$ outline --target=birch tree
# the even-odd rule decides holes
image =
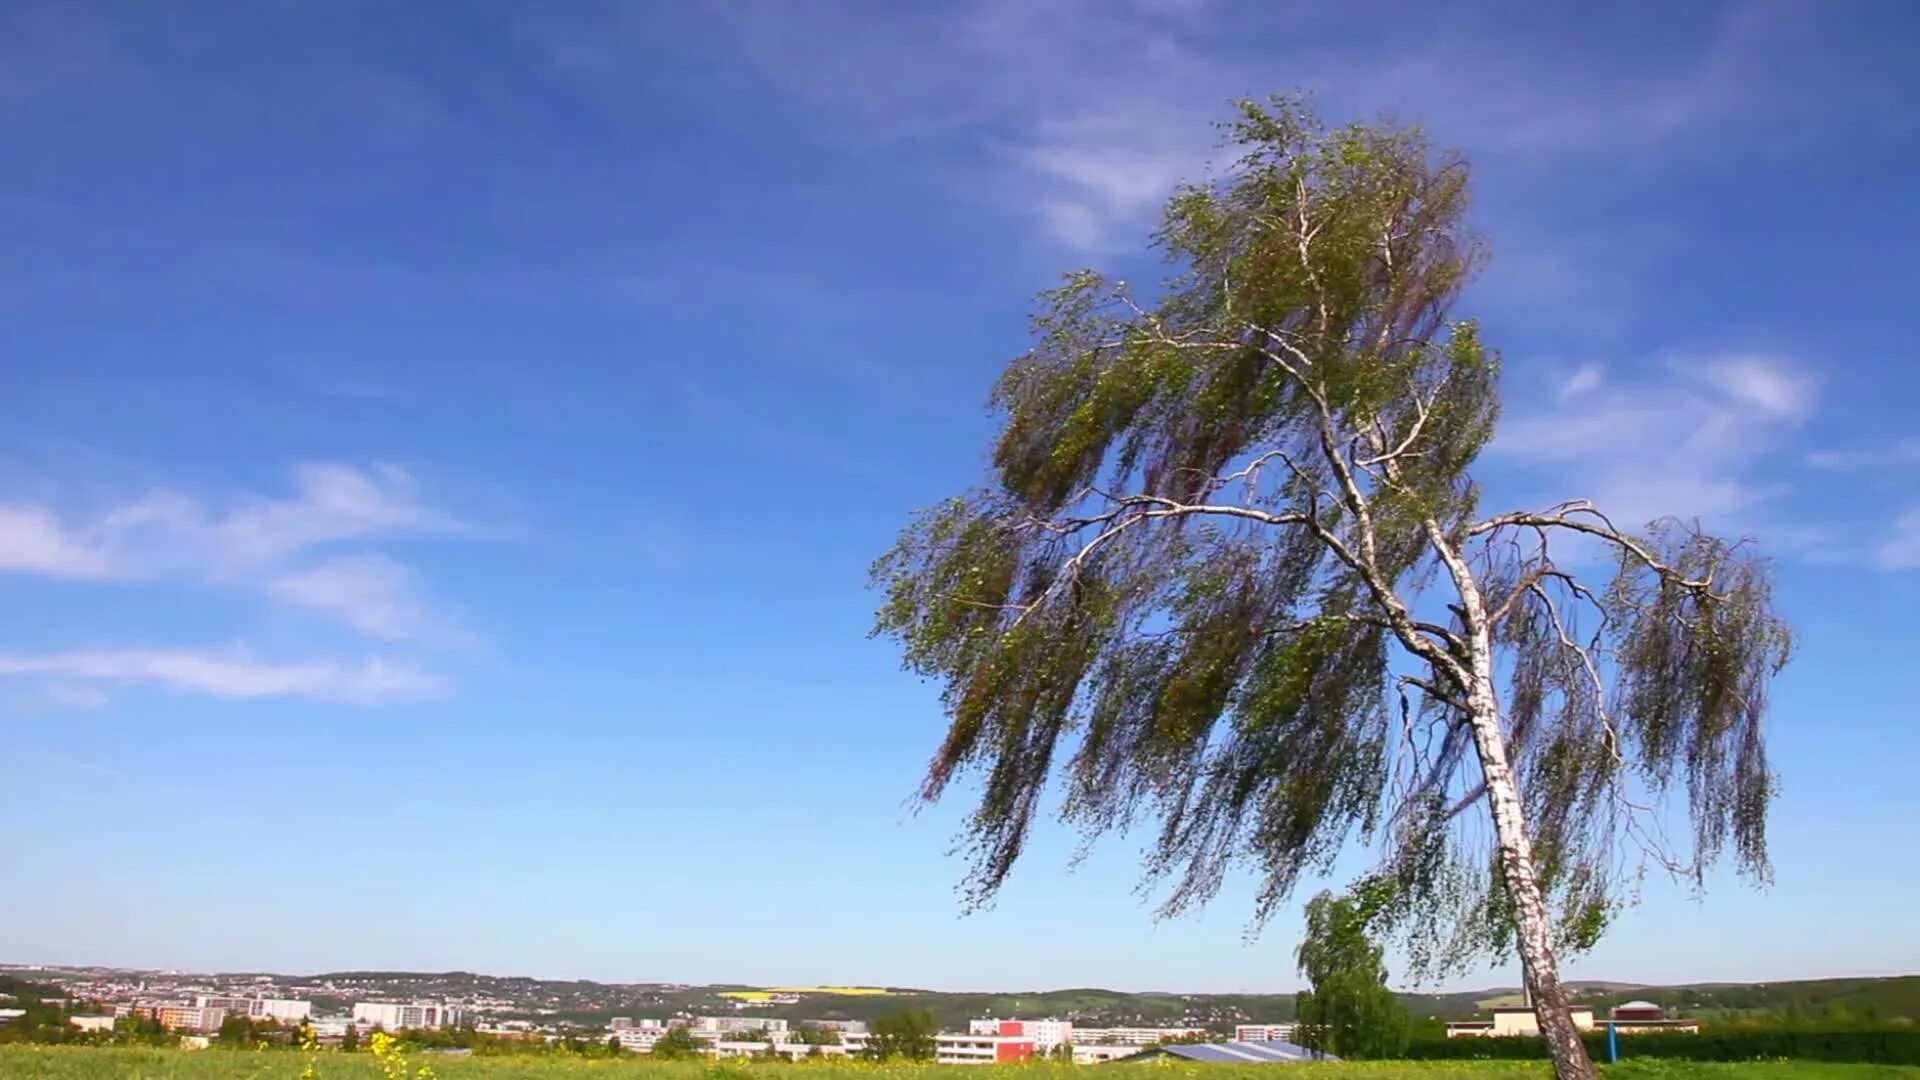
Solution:
[[[1773,785],[1761,732],[1769,682],[1788,658],[1789,632],[1772,612],[1770,570],[1754,549],[1673,520],[1629,528],[1586,501],[1485,514],[1471,468],[1497,426],[1499,362],[1474,325],[1451,314],[1483,251],[1464,223],[1469,171],[1408,128],[1362,125],[1328,128],[1292,101],[1245,105],[1227,131],[1240,159],[1217,180],[1176,193],[1155,238],[1171,274],[1150,297],[1089,270],[1043,295],[1032,349],[1009,365],[991,398],[1005,420],[992,451],[993,483],[923,512],[873,570],[884,599],[875,630],[900,642],[908,669],[941,682],[949,727],[920,788],[929,802],[972,773],[979,799],[964,827],[973,862],[965,899],[983,904],[1001,887],[1056,784],[1061,817],[1093,837],[1144,832],[1144,886],[1171,916],[1205,903],[1238,868],[1257,878],[1256,926],[1349,843],[1367,844],[1396,901],[1381,923],[1400,938],[1416,976],[1516,951],[1560,1078],[1593,1077],[1559,981],[1560,956],[1592,944],[1649,864],[1696,881],[1724,855],[1755,879],[1768,874],[1765,822]]]

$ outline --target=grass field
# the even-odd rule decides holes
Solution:
[[[755,1064],[662,1063],[642,1059],[588,1060],[553,1057],[454,1057],[416,1054],[412,1066],[430,1065],[436,1080],[781,1080],[982,1080],[993,1075],[1023,1080],[1169,1080],[1188,1077],[1225,1080],[1460,1080],[1483,1077],[1499,1080],[1541,1080],[1551,1075],[1541,1062],[1383,1062],[1266,1066],[1130,1065],[1080,1066],[1041,1064],[1000,1067],[983,1072],[979,1067],[829,1063]],[[297,1080],[308,1056],[287,1050],[261,1053],[32,1046],[0,1046],[0,1080]],[[1649,1060],[1604,1068],[1606,1080],[1920,1080],[1920,1068],[1816,1063],[1707,1064]],[[380,1064],[369,1054],[320,1053],[315,1058],[319,1080],[385,1080]]]

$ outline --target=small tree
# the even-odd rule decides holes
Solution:
[[[1244,155],[1223,181],[1176,194],[1157,238],[1175,270],[1156,300],[1086,270],[1045,296],[1032,351],[1010,364],[993,395],[1006,420],[992,454],[997,483],[925,512],[874,569],[886,597],[875,628],[902,641],[907,667],[942,681],[950,725],[921,789],[933,801],[971,767],[984,777],[967,831],[975,846],[970,903],[989,900],[1019,857],[1056,765],[1065,765],[1064,815],[1092,835],[1156,819],[1146,880],[1172,884],[1162,911],[1173,915],[1208,901],[1235,864],[1259,875],[1258,922],[1354,837],[1377,843],[1382,872],[1399,886],[1381,925],[1403,934],[1416,973],[1517,949],[1561,1080],[1594,1076],[1558,976],[1560,952],[1591,945],[1618,903],[1620,876],[1650,858],[1697,881],[1725,849],[1748,875],[1766,876],[1765,820],[1773,786],[1761,730],[1770,678],[1787,659],[1788,631],[1772,614],[1770,569],[1746,543],[1729,543],[1677,522],[1625,528],[1585,501],[1484,516],[1470,470],[1498,418],[1498,363],[1474,323],[1449,316],[1482,251],[1464,224],[1468,171],[1407,129],[1361,125],[1331,130],[1284,100],[1271,109],[1248,104],[1230,133]],[[1661,798],[1680,786],[1693,827],[1690,853],[1658,844]],[[1476,806],[1492,830],[1454,826]]]
[[[344,1052],[354,1052],[358,1050],[359,1042],[359,1035],[355,1025],[349,1024],[344,1030],[340,1043],[340,1049]]]
[[[668,1029],[650,1048],[649,1055],[658,1058],[673,1059],[686,1058],[698,1055],[702,1049],[701,1044],[684,1025],[676,1025]]]
[[[1391,888],[1389,883],[1371,882],[1352,896],[1339,896],[1324,891],[1308,903],[1306,932],[1296,954],[1300,972],[1309,980],[1310,989],[1296,995],[1296,1041],[1304,1047],[1349,1058],[1392,1058],[1406,1051],[1411,1020],[1404,1004],[1386,987],[1383,949],[1369,936],[1369,922],[1381,908],[1382,891]]]
[[[937,1024],[931,1011],[923,1008],[902,1010],[876,1019],[872,1024],[867,1046],[867,1056],[879,1060],[930,1060],[935,1056]]]
[[[231,1015],[223,1019],[214,1040],[221,1045],[247,1047],[252,1044],[253,1026],[247,1017],[238,1015]]]

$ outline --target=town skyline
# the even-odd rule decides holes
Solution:
[[[742,981],[714,980],[607,979],[455,968],[424,970],[376,967],[281,971],[258,968],[153,968],[95,963],[45,964],[0,957],[0,972],[30,979],[36,974],[59,973],[63,976],[96,973],[129,976],[154,975],[176,980],[264,978],[297,984],[369,977],[389,978],[405,982],[460,977],[509,982],[593,985],[612,989],[635,988],[698,991],[763,991],[791,998],[772,1002],[780,1007],[832,995],[821,992],[829,988],[883,991],[886,995],[1011,996],[1091,990],[1132,996],[1161,995],[1201,998],[1288,997],[1299,988],[1262,990],[1242,989],[1213,990],[1166,986],[1100,986],[1066,979],[1049,985],[945,986],[874,982]],[[1806,978],[1653,982],[1620,978],[1574,977],[1568,985],[1592,990],[1675,989],[1833,982],[1920,979],[1920,970],[1876,973],[1838,972]],[[1519,982],[1478,981],[1468,978],[1445,986],[1394,985],[1399,994],[1430,997],[1453,997],[1520,993]]]

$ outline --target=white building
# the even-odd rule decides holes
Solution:
[[[290,999],[256,998],[248,1002],[248,1015],[255,1019],[271,1019],[286,1023],[296,1023],[310,1019],[312,1014],[312,1005],[310,1001]]]
[[[1237,1042],[1264,1042],[1268,1041],[1291,1042],[1296,1028],[1294,1023],[1276,1023],[1272,1024],[1246,1024],[1236,1025],[1233,1039]]]
[[[989,1065],[1020,1061],[1034,1057],[1037,1051],[1035,1040],[1030,1035],[970,1034],[942,1034],[935,1037],[936,1048],[935,1059],[937,1063],[955,1065]]]
[[[860,1052],[864,1047],[864,1041],[858,1044],[810,1045],[797,1042],[744,1042],[721,1040],[710,1044],[715,1058],[753,1058],[771,1052],[788,1060],[797,1061],[811,1057],[846,1057]]]
[[[456,1007],[438,1002],[417,1001],[409,1003],[359,1002],[354,1005],[352,1017],[354,1024],[364,1029],[376,1027],[391,1032],[407,1029],[433,1029],[458,1026],[460,1019],[460,1010]]]
[[[1129,1058],[1144,1052],[1141,1045],[1073,1043],[1071,1047],[1072,1062],[1077,1065],[1093,1065]]]
[[[689,1026],[689,1031],[695,1038],[712,1040],[751,1031],[765,1031],[773,1042],[786,1042],[789,1035],[789,1022],[785,1019],[754,1017],[701,1016],[694,1019]]]
[[[613,1031],[612,1036],[623,1049],[635,1052],[644,1053],[652,1050],[655,1045],[666,1033],[662,1027],[622,1027]]]
[[[1446,1037],[1538,1037],[1541,1033],[1536,1013],[1531,1006],[1499,1007],[1491,1010],[1491,1020],[1447,1023]],[[1593,1030],[1595,1026],[1594,1010],[1589,1006],[1575,1005],[1568,1009],[1577,1030],[1584,1032]]]
[[[1176,1027],[1110,1027],[1106,1028],[1074,1028],[1070,1042],[1077,1047],[1084,1045],[1103,1045],[1126,1046],[1138,1048],[1151,1046],[1167,1040],[1207,1036],[1204,1028]]]
[[[202,994],[195,995],[194,1004],[200,1007],[221,1008],[232,1014],[243,1015],[255,1020],[270,1019],[292,1024],[311,1017],[311,1001]]]
[[[1054,1019],[1032,1020],[983,1018],[969,1021],[969,1034],[1023,1037],[1033,1040],[1037,1053],[1049,1054],[1058,1047],[1075,1041],[1074,1024],[1070,1021]]]
[[[115,1022],[115,1017],[110,1015],[90,1016],[70,1016],[67,1021],[77,1029],[88,1032],[111,1031]]]

